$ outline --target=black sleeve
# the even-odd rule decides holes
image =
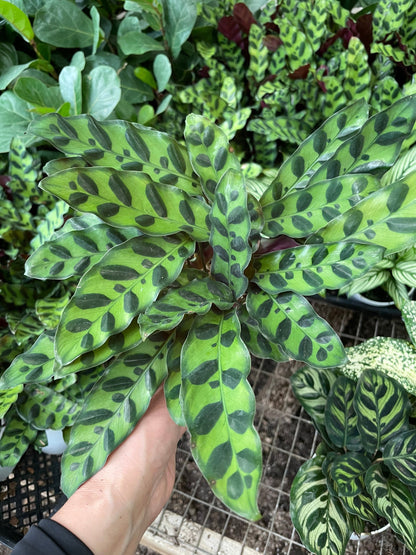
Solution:
[[[92,551],[78,538],[74,535],[66,528],[54,520],[45,519],[40,521],[38,525],[32,526],[22,540],[17,543],[13,551],[13,555],[93,555]]]

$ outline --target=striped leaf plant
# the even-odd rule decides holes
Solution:
[[[304,544],[312,553],[338,555],[344,554],[351,534],[378,528],[387,521],[399,540],[404,543],[411,553],[416,552],[416,520],[415,497],[416,475],[416,428],[411,418],[412,412],[411,396],[401,383],[384,372],[369,366],[360,373],[358,380],[350,378],[338,371],[308,367],[301,368],[292,377],[292,387],[296,396],[310,416],[322,439],[315,456],[303,464],[296,475],[291,488],[290,503],[291,518]]]
[[[120,120],[97,121],[89,115],[63,117],[58,114],[47,114],[32,123],[29,131],[40,143],[48,141],[65,155],[46,164],[41,188],[70,205],[72,217],[33,253],[26,262],[26,275],[32,279],[79,282],[74,293],[63,309],[58,325],[44,334],[8,367],[0,379],[5,414],[15,420],[15,408],[28,427],[39,411],[57,410],[46,391],[46,401],[37,404],[34,383],[42,390],[64,379],[78,404],[61,425],[72,429],[62,463],[62,487],[67,496],[103,466],[109,454],[123,441],[143,415],[155,391],[163,386],[171,418],[189,429],[193,456],[216,495],[230,508],[248,519],[259,519],[257,496],[262,469],[261,444],[254,426],[255,398],[249,383],[250,354],[279,361],[296,359],[320,370],[339,366],[347,360],[343,345],[328,323],[316,314],[307,297],[339,288],[369,271],[384,256],[415,244],[416,172],[383,187],[379,179],[393,165],[416,120],[416,98],[407,96],[383,111],[370,115],[368,105],[362,100],[334,114],[301,144],[295,153],[280,166],[272,183],[252,183],[222,129],[203,116],[188,114],[182,142],[154,129]],[[13,452],[12,425],[0,443],[0,463]],[[45,426],[48,416],[36,420],[36,430]],[[22,401],[18,388],[25,387]],[[23,410],[20,402],[32,404]]]

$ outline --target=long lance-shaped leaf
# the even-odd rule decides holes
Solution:
[[[38,433],[36,429],[19,417],[15,409],[13,408],[6,414],[5,421],[5,427],[2,435],[0,439],[0,466],[13,466],[17,464],[30,445],[35,439]]]
[[[358,380],[356,392],[354,398],[354,407],[357,414],[357,424],[363,445],[369,453],[374,453],[394,435],[408,428],[408,420],[411,408],[407,393],[398,382],[369,368],[363,372]]]
[[[241,306],[238,311],[238,315],[241,327],[241,336],[251,354],[260,358],[267,358],[278,362],[288,361],[288,356],[281,351],[276,343],[272,342],[261,333],[256,320],[250,317],[245,306]]]
[[[54,341],[55,331],[44,331],[29,349],[15,358],[0,378],[0,389],[5,389],[15,387],[21,384],[30,383],[48,382],[52,379],[54,372],[55,357],[54,348]]]
[[[194,114],[189,114],[186,119],[185,129],[184,133],[186,144],[192,165],[196,173],[200,176],[203,190],[208,199],[213,201],[216,187],[221,178],[228,169],[232,168],[236,170],[240,170],[240,164],[235,154],[230,151],[230,147],[228,139],[225,133],[208,119],[202,116]]]
[[[339,376],[333,385],[327,399],[325,411],[325,425],[327,433],[333,445],[339,448],[346,450],[358,451],[362,449],[361,439],[357,427],[357,416],[354,409],[353,402],[354,395],[356,388],[356,382],[344,376]]]
[[[68,447],[63,456],[61,487],[68,497],[86,480],[102,467],[110,453],[125,439],[148,408],[151,398],[166,376],[167,371],[166,358],[166,350],[169,344],[169,338],[164,334],[159,334],[158,337],[154,336],[118,358],[108,367],[105,373],[98,381],[85,401],[80,414],[72,429]]]
[[[116,227],[137,227],[149,235],[171,235],[183,230],[199,241],[206,241],[209,235],[208,222],[209,208],[206,203],[171,185],[153,182],[147,174],[140,172],[116,170],[111,168],[93,167],[91,168],[76,168],[63,171],[43,179],[40,186],[49,192],[63,199],[75,209],[84,212],[91,212],[98,215],[102,220]]]
[[[399,100],[384,110],[371,117],[363,126],[359,132],[340,146],[331,159],[321,166],[311,179],[310,184],[348,173],[371,173],[384,171],[393,165],[400,153],[401,145],[411,132],[416,120],[416,96],[408,96]]]
[[[341,342],[337,335],[327,322],[317,315],[305,298],[294,293],[285,293],[275,296],[253,288],[249,290],[247,298],[247,308],[249,313],[257,322],[262,333],[270,340],[277,343],[280,347],[289,357],[305,362],[314,367],[333,367],[343,363],[347,359]]]
[[[170,290],[158,300],[149,307],[145,313],[139,315],[138,321],[140,325],[141,334],[144,339],[153,332],[159,330],[168,330],[177,326],[182,320],[185,315],[193,313],[201,315],[207,313],[214,303],[220,310],[226,310],[231,308],[233,304],[233,297],[230,289],[225,285],[209,278],[205,278],[200,280],[194,280],[180,288]]]
[[[70,231],[43,243],[26,261],[25,272],[27,276],[39,279],[51,279],[60,280],[75,276],[81,276],[92,266],[99,261],[106,252],[114,246],[120,244],[133,237],[142,234],[137,228],[116,229],[103,223],[86,229]]]
[[[265,192],[260,200],[263,209],[277,201],[293,187],[302,188],[307,184],[311,177],[324,162],[331,158],[341,144],[359,130],[368,118],[368,105],[361,100],[339,111],[328,119],[298,147],[294,154],[287,159],[281,166],[277,175],[270,186]]]
[[[311,295],[322,292],[326,289],[338,289],[355,278],[362,275],[380,261],[384,252],[383,247],[342,242],[317,245],[305,245],[273,252],[254,258],[254,266],[256,273],[252,279],[261,289],[273,295],[287,291],[294,291],[299,294],[306,295]]]
[[[72,426],[80,410],[80,406],[76,403],[63,395],[44,385],[40,384],[28,384],[24,390],[26,398],[17,404],[17,410],[20,417],[37,429],[46,429],[50,428],[56,430],[62,429],[68,426]]]
[[[290,512],[292,521],[301,538],[302,542],[309,551],[324,555],[343,555],[352,530],[348,516],[339,499],[331,495],[328,489],[326,477],[321,468],[325,457],[321,455],[313,458],[302,465],[293,482],[290,495]]]
[[[134,319],[126,329],[109,337],[104,344],[94,350],[86,352],[65,366],[62,366],[58,363],[55,364],[54,372],[55,378],[59,378],[97,366],[106,362],[113,357],[125,352],[138,345],[142,340],[141,333],[137,323]]]
[[[395,478],[387,478],[384,476],[380,465],[374,465],[368,470],[365,481],[367,489],[372,497],[375,510],[388,521],[393,531],[400,535],[411,553],[416,552],[416,513],[414,497],[408,487]]]
[[[333,460],[331,466],[331,476],[337,484],[337,493],[341,496],[357,496],[364,490],[364,478],[366,473],[372,462],[370,458],[361,453],[353,453],[349,452],[338,455]]]
[[[273,237],[283,234],[293,237],[305,237],[317,231],[363,199],[370,193],[380,188],[380,182],[376,177],[369,175],[355,174],[345,175],[322,181],[301,190],[293,190],[280,199],[265,206],[263,212],[265,223],[264,234],[268,236]]]
[[[235,299],[239,298],[246,290],[249,281],[243,273],[251,258],[251,249],[248,241],[251,227],[243,176],[241,172],[231,169],[225,173],[220,182],[215,193],[215,198],[210,217],[211,225],[210,243],[213,249],[213,256],[211,266],[211,273],[215,279],[226,284],[231,288]]]
[[[255,398],[246,378],[250,369],[250,359],[248,351],[240,337],[240,327],[235,311],[217,314],[212,311],[207,314],[196,318],[183,347],[181,360],[182,372],[182,404],[186,423],[191,435],[193,455],[203,474],[210,484],[215,494],[229,507],[240,515],[253,520],[260,517],[257,506],[257,495],[261,471],[261,448],[259,438],[253,424],[255,405]]]
[[[413,245],[416,237],[416,220],[415,216],[416,202],[416,172],[412,172],[402,179],[373,193],[361,201],[342,215],[333,220],[318,233],[308,238],[307,243],[333,242],[347,240],[353,242],[369,243],[382,246],[386,249],[386,255],[400,251]]]
[[[389,441],[386,444],[383,451],[383,462],[388,466],[392,473],[400,479],[400,481],[410,486],[416,486],[416,431],[412,429],[396,435]]]
[[[10,408],[15,405],[16,400],[23,389],[23,384],[22,384],[6,389],[0,389],[0,418],[3,418]]]
[[[156,182],[174,185],[192,195],[201,195],[201,188],[197,179],[195,179],[186,149],[166,134],[143,126],[122,120],[106,121],[99,122],[89,115],[73,116],[64,118],[58,114],[48,114],[37,120],[30,128],[29,133],[48,140],[59,150],[70,156],[82,156],[89,164],[110,167],[116,169],[142,171],[146,173]]]
[[[109,251],[102,259],[83,276],[73,297],[63,313],[57,330],[56,341],[57,358],[63,366],[84,353],[98,348],[111,336],[125,329],[136,315],[143,311],[154,301],[161,289],[173,282],[180,272],[185,261],[194,252],[194,243],[183,235],[165,237],[135,237]]]

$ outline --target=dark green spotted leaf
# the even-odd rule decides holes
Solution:
[[[251,280],[265,291],[273,295],[287,291],[294,291],[299,294],[306,295],[318,294],[326,289],[338,289],[352,280],[364,274],[382,258],[385,249],[377,246],[340,242],[315,245],[304,245],[297,247],[280,250],[260,256],[254,258],[254,266],[256,273]]]
[[[167,375],[166,352],[170,340],[165,334],[159,334],[120,356],[110,365],[91,391],[83,405],[82,410],[75,424],[72,428],[69,443],[62,460],[62,474],[61,487],[68,497],[86,480],[102,467],[110,454],[125,438],[133,429],[147,409],[153,395]]]
[[[391,440],[386,443],[383,452],[383,462],[389,467],[390,471],[404,483],[410,486],[416,486],[416,431],[411,429],[394,436]]]
[[[114,246],[142,233],[136,228],[115,229],[103,223],[79,230],[74,230],[61,234],[44,243],[26,260],[25,272],[27,276],[39,279],[65,279],[75,276],[80,277],[92,266],[100,260],[105,253]]]
[[[186,119],[185,129],[184,134],[187,148],[192,165],[195,171],[201,179],[202,187],[207,198],[213,201],[216,187],[221,178],[228,169],[232,168],[236,170],[240,170],[240,165],[236,155],[231,152],[228,139],[224,132],[207,118],[194,114],[189,114]]]
[[[367,489],[372,498],[374,507],[378,514],[386,519],[389,523],[393,531],[401,536],[412,554],[416,551],[416,510],[413,496],[408,487],[396,478],[384,476],[380,465],[374,465],[368,470],[365,481]]]
[[[357,427],[357,416],[353,404],[354,395],[356,388],[356,381],[350,379],[345,376],[339,376],[333,385],[327,399],[325,413],[325,427],[332,444],[339,448],[346,450],[358,451],[362,449],[361,439]]]
[[[167,353],[167,362],[168,374],[164,384],[164,390],[167,408],[172,419],[180,426],[186,426],[181,403],[181,389],[182,385],[181,366],[181,357],[182,347],[192,323],[192,317],[182,322],[175,331],[175,339]]]
[[[239,298],[247,289],[248,279],[243,273],[249,263],[251,256],[251,249],[248,241],[251,227],[243,176],[241,172],[230,169],[222,177],[215,192],[214,202],[210,216],[211,226],[210,244],[213,250],[213,256],[211,266],[211,273],[215,279],[229,286],[233,293],[235,299]]]
[[[416,237],[416,220],[414,216],[416,204],[416,172],[412,172],[402,179],[371,194],[340,216],[333,220],[319,232],[308,238],[307,242],[311,243],[345,241],[369,243],[386,248],[385,254],[391,254],[402,250],[413,245]]]
[[[296,476],[291,488],[290,501],[290,512],[292,521],[301,538],[302,542],[308,550],[314,553],[324,553],[336,555],[343,555],[348,541],[353,530],[345,510],[340,500],[331,494],[327,486],[327,479],[322,470],[322,465],[325,459],[324,454],[313,458],[302,465]]]
[[[340,339],[326,321],[319,317],[305,298],[295,293],[285,293],[275,296],[254,288],[249,290],[247,298],[247,308],[250,316],[256,320],[262,333],[271,341],[276,342],[289,357],[306,362],[311,366],[321,368],[334,367],[346,361],[345,353]]]
[[[186,423],[191,435],[193,456],[215,494],[229,507],[243,517],[255,520],[260,517],[257,506],[257,495],[261,471],[261,447],[259,438],[253,424],[255,405],[254,395],[246,379],[250,369],[250,359],[248,351],[240,337],[240,328],[236,312],[216,313],[212,311],[205,315],[196,317],[183,347],[181,359],[182,373],[182,404]]]
[[[283,234],[296,238],[305,237],[317,231],[374,191],[380,188],[380,181],[375,176],[360,174],[354,174],[337,177],[319,182],[300,190],[295,189],[288,193],[280,199],[263,207],[263,213],[265,220],[264,234],[268,236],[273,237]]]
[[[109,337],[126,329],[134,317],[148,308],[156,298],[160,290],[172,283],[178,276],[185,261],[194,252],[194,243],[183,235],[164,237],[135,237],[115,247],[106,253],[101,260],[82,277],[76,292],[64,311],[57,330],[56,341],[57,358],[64,366],[79,356],[102,346]]]
[[[48,114],[36,120],[29,132],[50,142],[59,150],[70,156],[81,156],[92,166],[98,165],[116,169],[142,171],[148,174],[152,181],[176,186],[192,195],[198,195],[202,192],[199,183],[195,178],[186,149],[166,134],[140,125],[121,120],[109,120],[99,122],[89,115],[73,116],[64,118],[58,114]]]
[[[233,304],[233,297],[229,288],[225,285],[208,278],[194,280],[187,284],[179,288],[170,290],[147,309],[145,313],[140,314],[138,321],[140,325],[141,333],[144,339],[153,332],[159,330],[168,330],[177,326],[186,314],[206,314],[214,303],[220,310],[226,310],[231,308]]]
[[[147,174],[141,172],[117,170],[109,168],[93,167],[91,168],[72,168],[52,175],[42,180],[41,187],[69,203],[73,208],[82,212],[91,212],[98,215],[102,220],[116,227],[137,227],[149,235],[170,235],[184,230],[198,241],[207,241],[209,234],[207,219],[210,210],[206,203],[189,195],[178,188],[167,184],[153,182]]]
[[[361,453],[353,453],[349,452],[338,455],[332,460],[331,469],[331,475],[337,486],[337,493],[342,497],[347,496],[347,497],[360,495],[364,488],[364,478],[366,473],[372,462],[370,458]]]
[[[30,384],[25,386],[24,391],[24,401],[17,403],[17,410],[20,417],[27,422],[31,424],[34,428],[44,430],[50,428],[56,430],[62,429],[68,426],[72,426],[79,412],[80,406],[75,402],[65,396],[42,384]]]
[[[19,417],[14,407],[6,415],[4,423],[5,427],[2,435],[0,439],[0,466],[15,466],[20,460],[28,448],[30,444],[34,442],[38,433],[36,429]]]
[[[3,418],[10,408],[15,405],[16,400],[23,389],[23,383],[14,387],[9,388],[0,390],[0,418]]]
[[[357,426],[363,445],[369,453],[374,453],[378,450],[390,439],[395,435],[408,428],[408,420],[410,412],[410,404],[407,392],[397,381],[375,370],[367,369],[360,374],[354,399],[354,406],[357,416]]]

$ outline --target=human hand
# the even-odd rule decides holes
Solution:
[[[185,429],[178,426],[171,419],[166,406],[163,389],[159,389],[153,398],[147,411],[133,431],[119,447],[111,454],[103,468],[81,486],[57,513],[52,518],[70,530],[84,542],[96,555],[125,555],[134,553],[142,535],[166,503],[172,491],[175,475],[175,455],[177,443]]]

